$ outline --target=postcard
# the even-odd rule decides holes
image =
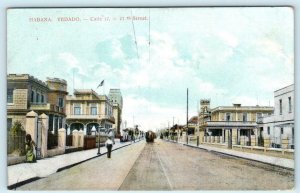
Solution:
[[[165,7],[161,8],[11,8],[7,10],[7,185],[9,190],[126,190],[182,191],[187,190],[291,190],[295,188],[294,133],[294,9],[289,7]]]

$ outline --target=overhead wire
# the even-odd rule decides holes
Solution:
[[[139,54],[137,42],[135,29],[133,20],[133,16],[132,9],[131,10],[131,18],[133,30],[135,42],[137,54],[137,58],[139,59]]]

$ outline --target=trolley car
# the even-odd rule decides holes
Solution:
[[[147,131],[145,135],[146,141],[147,142],[152,142],[150,143],[154,142],[155,137],[156,139],[156,134],[152,131]]]

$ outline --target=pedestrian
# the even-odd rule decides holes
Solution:
[[[32,139],[30,134],[27,134],[26,137],[25,149],[26,153],[26,162],[31,163],[32,163],[36,162],[36,158],[34,152],[34,148],[36,148],[36,144],[35,143]]]
[[[109,136],[106,141],[105,143],[107,150],[107,158],[111,158],[111,154],[113,143],[113,141],[112,141],[110,136]]]

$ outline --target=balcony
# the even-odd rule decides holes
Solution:
[[[56,105],[55,105],[48,103],[31,103],[30,106],[30,110],[37,111],[52,111],[61,113],[65,113],[64,112],[63,108]]]
[[[248,128],[252,128],[257,126],[256,122],[251,122],[247,121],[249,122],[237,121],[209,121],[205,123],[204,126],[209,127],[231,127]]]
[[[77,115],[73,114],[71,115],[67,115],[67,119],[82,119],[80,120],[89,119],[105,120],[112,121],[110,122],[115,123],[115,120],[113,116],[106,115],[100,114],[95,115],[87,114],[79,114]]]
[[[34,110],[32,111],[39,110],[51,110],[51,104],[49,103],[31,103],[30,106],[30,110]]]

